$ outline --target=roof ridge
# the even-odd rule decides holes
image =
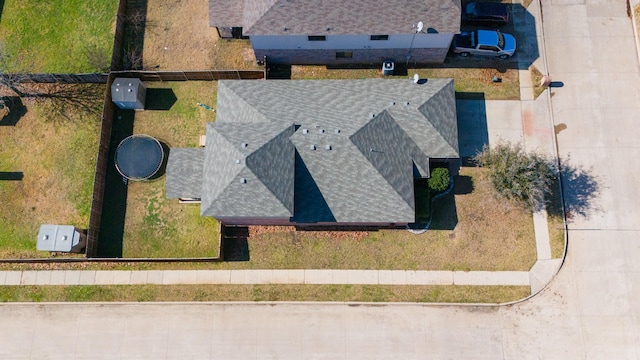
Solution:
[[[258,179],[273,196],[275,198],[287,209],[290,209],[277,194],[266,184],[256,172],[252,163],[253,162],[253,158],[258,156],[262,151],[267,151],[265,148],[272,143],[280,138],[284,133],[288,131],[293,127],[295,127],[294,123],[288,124],[266,142],[257,148],[245,157],[245,165],[248,170]],[[271,122],[271,124],[276,125],[284,125],[284,123],[280,124],[276,122]],[[293,133],[287,137],[287,139],[295,132],[295,128]],[[294,150],[295,152],[295,145],[292,144]],[[291,209],[292,214],[293,216],[293,209]]]
[[[201,199],[201,205],[208,205],[207,207],[201,206],[201,215],[204,216],[206,212],[212,208],[215,201],[219,196],[219,195],[224,193],[231,185],[233,181],[230,181],[217,192],[216,196],[209,196],[205,197],[211,201],[207,204],[204,202],[205,198],[204,194],[206,194],[204,187],[207,183],[203,180],[202,185],[203,186],[202,193],[203,195]],[[241,152],[237,149],[231,143],[224,135],[217,131],[216,127],[212,126],[211,128],[222,140],[231,145],[230,148],[234,151],[241,154]],[[234,174],[234,180],[238,174],[242,171],[242,167],[240,170]],[[203,163],[203,174],[205,165]],[[246,167],[246,164],[243,164],[243,167]]]
[[[261,19],[274,8],[276,4],[277,4],[282,0],[261,0],[268,6],[263,10],[259,9],[255,14],[255,19],[242,19],[246,21],[243,25],[246,29],[242,30],[246,33],[250,32],[252,27]],[[248,13],[245,9],[243,17]],[[272,1],[272,4],[268,4],[269,1]],[[247,0],[245,0],[245,5],[246,7]],[[249,21],[246,20],[253,20]]]
[[[388,186],[393,189],[396,194],[406,203],[406,201],[403,196],[396,187],[391,184],[387,178],[382,172],[381,169],[372,162],[369,159],[357,145],[353,140],[354,135],[355,136],[365,129],[370,123],[374,121],[381,116],[386,115],[401,132],[404,137],[409,140],[414,147],[420,149],[415,142],[397,122],[395,118],[390,114],[387,108],[385,108],[378,114],[373,118],[368,121],[361,127],[351,135],[350,134],[349,139],[353,145],[357,148],[366,160],[380,175],[385,181]],[[413,161],[413,156],[409,156],[408,160]],[[371,152],[375,151],[372,147]],[[415,202],[414,207],[415,209]]]
[[[453,80],[449,78],[449,81],[442,86],[432,95],[423,103],[418,106],[416,110],[423,115],[426,120],[430,123],[433,128],[440,136],[450,148],[452,150],[456,153],[459,153],[459,149],[451,143],[451,139],[444,135],[444,129],[442,128],[442,124],[438,123],[439,124],[434,123],[430,116],[431,114],[427,113],[426,108],[431,108],[429,104],[437,101],[436,97],[441,97],[445,91],[448,91],[450,87],[453,87]],[[453,101],[455,107],[455,97]]]
[[[257,114],[262,117],[262,121],[254,121],[257,122],[273,122],[266,114],[254,106],[231,86],[227,85],[234,83],[241,84],[241,80],[220,80],[218,86],[219,86],[218,93],[220,93],[220,85],[224,89],[232,94],[243,103],[245,108],[249,108]],[[216,122],[223,123],[245,123],[245,121],[225,121],[224,118],[220,121],[218,121],[218,117],[220,113],[220,111],[217,112]],[[246,81],[254,81],[252,80],[243,80]],[[220,108],[220,106],[217,107]]]

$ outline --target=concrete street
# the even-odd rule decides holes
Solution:
[[[523,104],[521,116],[546,116],[556,127],[559,153],[597,178],[598,184],[594,206],[583,215],[582,178],[565,179],[568,205],[574,209],[570,226],[568,255],[560,272],[547,288],[530,300],[510,306],[477,306],[390,304],[255,304],[251,303],[219,304],[9,304],[0,306],[0,359],[114,359],[478,359],[640,359],[640,205],[640,152],[638,148],[640,108],[640,73],[633,29],[624,0],[542,0],[543,26],[548,70],[557,86],[551,89],[551,114],[544,115]],[[542,129],[538,118],[530,134]]]

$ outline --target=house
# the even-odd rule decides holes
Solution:
[[[274,225],[352,225],[399,226],[415,222],[414,179],[428,178],[432,167],[439,164],[447,166],[455,175],[460,167],[453,79],[430,79],[421,81],[390,79],[362,79],[357,80],[322,80],[264,81],[242,80],[220,81],[218,86],[217,121],[206,125],[206,142],[204,147],[183,149],[171,148],[168,158],[166,188],[168,198],[201,199],[201,215],[213,217],[225,225],[265,224]]]
[[[384,61],[391,60],[401,64],[442,63],[450,47],[454,34],[460,32],[461,0],[313,0],[210,0],[210,26],[216,27],[221,37],[249,36],[257,61],[266,57],[269,63],[334,65],[371,63],[380,64]]]

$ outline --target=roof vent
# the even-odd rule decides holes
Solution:
[[[319,129],[319,133],[321,133],[321,134],[325,132],[325,130],[323,129]]]
[[[307,134],[308,133],[308,129],[303,129],[302,132],[303,134]]]
[[[246,178],[240,178],[240,183],[245,184],[247,182]]]
[[[247,148],[248,146],[248,144],[246,143],[242,143],[242,148]]]
[[[336,129],[335,132],[335,134],[340,134],[341,130],[340,129]]]
[[[388,104],[391,106],[395,106],[396,105],[395,101],[392,101]]]
[[[238,158],[235,162],[237,163],[235,164],[241,164],[241,160],[239,159]]]
[[[375,113],[370,113],[369,117],[370,119],[374,119],[376,115]]]
[[[409,106],[410,104],[410,102],[409,101],[405,101],[404,104],[405,106]]]
[[[316,150],[316,146],[314,145],[310,145],[310,150]]]
[[[332,148],[332,146],[330,145],[326,145],[325,148],[327,150],[331,150]]]

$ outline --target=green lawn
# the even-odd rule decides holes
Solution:
[[[118,1],[114,0],[32,0],[28,1],[5,0],[0,22],[0,40],[10,58],[6,71],[14,72],[77,73],[99,71],[110,64]]]
[[[166,199],[166,175],[156,180],[148,182],[129,182],[128,189],[123,250],[123,257],[215,257],[219,256],[218,225],[214,218],[200,216],[199,204],[179,204],[177,199]],[[142,112],[136,112],[134,122],[134,133],[152,135],[172,148],[189,147],[197,147],[199,136],[205,133],[205,123],[215,121],[215,112],[198,105],[199,102],[215,109],[217,95],[217,82],[148,82],[147,104],[157,103],[159,108],[165,108],[175,100],[168,110],[146,110]]]
[[[69,119],[56,112],[57,107],[52,100],[34,101],[26,99],[26,113],[18,119],[15,126],[0,126],[0,172],[13,172],[22,173],[22,180],[0,180],[0,258],[31,257],[50,256],[45,252],[36,252],[36,238],[40,224],[66,224],[86,228],[88,223],[95,166],[96,152],[100,128],[100,113],[84,113],[76,110]],[[88,92],[89,87],[101,87],[105,85],[67,85]],[[102,100],[98,98],[94,100],[98,105]]]
[[[70,301],[78,302],[97,301],[120,301],[137,302],[160,301],[351,301],[374,302],[426,302],[461,303],[502,303],[521,299],[531,294],[529,287],[519,286],[385,286],[363,285],[141,285],[137,286],[12,286],[0,287],[0,302],[47,302]]]

